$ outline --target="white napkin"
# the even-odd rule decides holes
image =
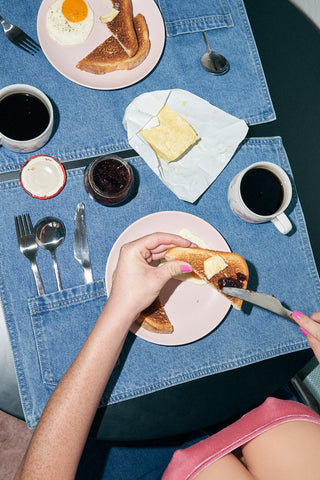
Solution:
[[[225,167],[232,157],[240,142],[245,138],[248,128],[245,122],[219,109],[203,99],[187,91],[178,89],[149,92],[141,95],[134,99],[126,109],[123,121],[124,126],[127,131],[129,143],[159,177],[163,183],[181,199],[191,203],[195,202],[217,177]],[[169,163],[158,157],[145,139],[138,132],[148,124],[148,128],[158,125],[157,115],[165,103],[182,116],[194,129],[200,138],[199,142],[195,145],[179,160]]]

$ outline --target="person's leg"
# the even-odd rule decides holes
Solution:
[[[238,458],[234,455],[231,452],[213,463],[207,467],[200,473],[196,476],[196,480],[253,480],[256,478],[249,472]]]
[[[254,478],[259,478],[259,480],[282,480],[286,478],[290,478],[290,480],[314,480],[320,476],[320,457],[319,453],[320,443],[320,425],[304,421],[293,421],[284,423],[265,432],[243,446],[242,451],[247,468]]]

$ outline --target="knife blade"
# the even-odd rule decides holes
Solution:
[[[88,243],[85,216],[85,206],[81,201],[77,206],[75,215],[74,220],[74,258],[79,262],[83,269],[84,273],[84,279],[86,284],[93,283],[93,277]]]
[[[222,292],[228,295],[241,299],[272,312],[292,321],[293,321],[291,317],[292,311],[284,307],[281,303],[276,297],[266,294],[243,289],[239,288],[229,287],[223,287]]]

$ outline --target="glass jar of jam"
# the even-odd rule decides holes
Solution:
[[[110,206],[116,205],[125,201],[131,193],[133,185],[133,172],[129,163],[120,157],[111,154],[109,155],[102,156],[94,160],[89,164],[84,173],[84,183],[87,192],[92,199],[102,204]]]

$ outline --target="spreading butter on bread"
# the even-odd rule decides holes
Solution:
[[[190,124],[180,115],[174,110],[166,104],[165,104],[157,115],[159,125],[149,128],[146,127],[140,131],[141,134],[155,152],[157,156],[166,161],[167,163],[178,160],[192,148],[199,139],[198,135]]]
[[[130,70],[141,64],[148,55],[150,48],[149,31],[144,17],[142,14],[138,14],[133,20],[134,26],[138,41],[138,50],[136,54],[132,56],[129,56],[114,36],[109,37],[92,51],[86,57],[79,61],[76,67],[84,71],[95,74],[103,74],[118,70]]]
[[[193,248],[173,247],[166,252],[165,257],[166,260],[179,260],[190,264],[194,272],[200,277],[230,300],[233,306],[240,311],[242,304],[242,300],[227,295],[222,292],[222,287],[231,286],[246,289],[247,287],[249,272],[247,264],[243,257],[238,254],[231,252],[224,252],[198,248]]]
[[[141,313],[137,321],[141,324],[143,328],[156,333],[164,333],[169,334],[173,332],[173,327],[171,323],[168,318],[163,305],[158,296],[153,303],[146,309]]]
[[[132,3],[131,0],[112,0],[113,6],[112,10],[107,15],[100,17],[101,21],[106,24],[111,33],[118,42],[129,57],[133,57],[138,52],[138,43],[137,34],[134,26],[133,19]]]

